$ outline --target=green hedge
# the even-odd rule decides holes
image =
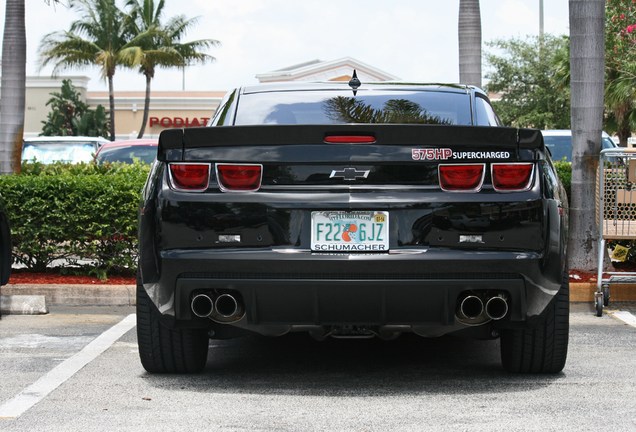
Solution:
[[[44,165],[36,163],[26,163],[21,174],[0,176],[0,190],[11,225],[14,261],[33,271],[43,271],[60,262],[66,271],[73,270],[106,278],[108,273],[132,272],[136,268],[137,252],[137,214],[141,190],[149,171],[149,164],[110,164],[106,165],[84,164],[73,165],[63,164]]]

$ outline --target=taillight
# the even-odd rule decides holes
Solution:
[[[246,192],[255,191],[259,189],[261,185],[262,175],[262,165],[258,164],[216,164],[217,177],[221,191],[226,192]]]
[[[376,142],[376,138],[371,135],[329,135],[324,138],[324,143],[343,144],[347,143],[350,144],[370,144]]]
[[[172,186],[176,189],[185,191],[196,192],[200,192],[204,191],[208,188],[211,165],[208,163],[169,163],[169,172]]]
[[[438,167],[440,188],[445,191],[462,192],[475,192],[480,190],[483,183],[485,171],[485,164],[440,164]]]
[[[533,175],[534,165],[533,163],[493,163],[491,166],[491,174],[493,187],[496,191],[503,192],[525,191],[529,189],[531,185]]]

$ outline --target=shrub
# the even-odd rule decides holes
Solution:
[[[149,165],[139,163],[130,165],[122,164],[97,165],[93,164],[60,164],[44,165],[37,163],[24,163],[21,175],[0,176],[0,188],[11,225],[14,261],[33,271],[43,271],[47,268],[60,265],[105,278],[109,272],[131,271],[136,267],[137,253],[137,213],[141,190],[149,171]]]
[[[572,196],[571,195],[571,178],[572,176],[571,163],[566,161],[555,161],[554,164],[558,175],[563,185],[567,192],[568,197]]]

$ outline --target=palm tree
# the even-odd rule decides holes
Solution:
[[[2,47],[2,75],[1,82],[2,96],[0,100],[0,174],[18,172],[20,168],[20,162],[24,123],[25,103],[26,49],[25,12],[25,0],[7,0],[5,12],[5,23]]]
[[[40,62],[42,67],[54,63],[54,73],[63,69],[76,67],[97,65],[101,69],[102,77],[107,80],[109,92],[110,124],[110,139],[115,140],[115,119],[113,79],[117,65],[133,66],[140,64],[141,59],[134,48],[141,38],[132,38],[126,26],[125,14],[116,6],[116,0],[70,0],[70,7],[80,12],[81,18],[71,24],[70,29],[66,31],[49,33],[43,39],[40,45]]]
[[[473,85],[481,87],[482,78],[481,63],[481,30],[480,7],[479,0],[459,0],[459,7],[458,33],[459,49],[459,79],[461,83]]]
[[[627,70],[633,69],[635,65],[625,64],[625,70],[619,72],[609,66],[606,70],[605,95],[605,102],[608,112],[608,122],[611,130],[615,130],[620,142],[621,146],[626,147],[634,124],[635,106],[634,101],[636,97],[635,80],[634,75]]]
[[[158,66],[171,67],[184,67],[196,62],[203,63],[216,60],[213,56],[206,54],[200,51],[219,45],[218,41],[211,39],[203,39],[185,43],[180,42],[189,28],[196,24],[197,18],[189,19],[182,15],[171,18],[164,26],[162,22],[165,0],[128,0],[127,5],[130,9],[129,15],[131,32],[139,37],[139,43],[135,55],[141,58],[140,71],[146,78],[146,86],[143,118],[138,137],[143,137],[148,119],[150,102],[151,82]]]
[[[603,116],[604,80],[604,44],[605,0],[569,0],[570,28],[571,121],[573,147],[572,166],[572,195],[570,199],[570,234],[568,246],[570,267],[582,270],[593,270],[596,266],[598,230],[595,218],[596,213],[595,206],[596,174],[600,149]]]

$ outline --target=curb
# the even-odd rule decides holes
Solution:
[[[596,292],[597,288],[596,282],[574,283],[570,282],[570,302],[594,302],[594,293]],[[620,285],[613,285],[610,290],[610,297],[612,302],[636,302],[636,284],[622,284]]]
[[[2,287],[1,306],[1,313],[12,314],[31,314],[48,313],[47,305],[84,306],[134,306],[136,302],[136,285],[96,285],[74,284],[9,284]],[[593,302],[596,289],[596,282],[575,283],[570,282],[570,303]],[[627,284],[612,287],[611,294],[611,301],[630,302],[636,302],[636,284]]]
[[[2,288],[2,297],[33,296],[40,296],[44,297],[47,305],[86,306],[131,306],[136,304],[136,285],[96,285],[74,284],[8,284]]]
[[[0,298],[0,314],[25,315],[30,315],[47,314],[48,310],[46,303],[45,296],[41,295],[14,295],[8,296],[2,295]]]

